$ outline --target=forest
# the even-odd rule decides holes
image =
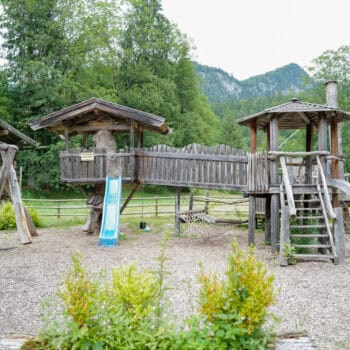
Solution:
[[[200,81],[191,58],[193,51],[189,40],[163,13],[161,0],[1,0],[2,14],[0,21],[2,42],[1,49],[0,86],[0,117],[41,143],[41,148],[20,150],[17,161],[23,168],[24,178],[33,188],[50,190],[67,189],[59,181],[58,151],[63,148],[63,142],[57,135],[44,131],[33,133],[28,126],[29,121],[65,107],[92,97],[97,97],[166,117],[167,123],[175,131],[169,136],[146,135],[146,146],[160,142],[177,147],[192,143],[211,145],[223,143],[239,148],[249,147],[248,130],[237,126],[235,120],[268,107],[286,102],[291,96],[286,94],[246,99],[232,99],[210,103],[200,88]],[[299,99],[324,104],[324,81],[335,78],[338,82],[339,108],[346,110],[350,109],[349,95],[350,91],[350,46],[344,46],[336,50],[329,50],[314,59],[308,71],[315,83],[299,94]],[[303,130],[284,142],[285,149],[297,150],[304,145]],[[350,153],[350,131],[344,126],[343,131],[344,153]],[[284,132],[281,136],[281,143],[290,136],[291,132]],[[259,147],[263,149],[265,140],[260,134]],[[117,142],[121,148],[126,141],[121,137]]]

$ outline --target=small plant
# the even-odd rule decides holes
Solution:
[[[4,201],[0,208],[0,230],[3,230],[16,228],[16,222],[14,210],[12,205],[10,202],[6,201],[5,203]]]
[[[1,205],[0,210],[0,230],[13,229],[17,228],[16,227],[16,221],[15,214],[12,203],[8,201],[6,201]],[[38,211],[32,208],[28,208],[28,212],[33,221],[33,224],[37,227],[43,227],[43,223],[42,220],[39,215]]]
[[[270,333],[262,328],[268,314],[267,309],[274,301],[273,283],[274,277],[267,275],[267,267],[258,261],[254,254],[253,248],[247,253],[240,249],[237,243],[232,243],[232,251],[228,260],[229,264],[225,279],[220,280],[217,275],[206,275],[202,269],[199,279],[201,284],[200,297],[200,311],[206,318],[212,331],[217,343],[217,348],[230,349],[262,349],[266,347],[269,341]]]
[[[289,264],[294,265],[297,263],[296,256],[295,257],[296,252],[295,247],[293,247],[288,243],[287,242],[284,246],[283,250],[283,254],[286,259],[288,263]]]

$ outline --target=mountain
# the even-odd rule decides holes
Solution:
[[[312,87],[314,82],[305,71],[299,65],[292,63],[261,75],[254,76],[245,80],[240,81],[230,74],[221,69],[195,63],[195,68],[197,73],[200,78],[200,86],[202,91],[208,98],[211,103],[220,102],[235,99],[241,99],[256,98],[264,96],[272,96],[279,93],[283,95],[290,94],[297,94]]]

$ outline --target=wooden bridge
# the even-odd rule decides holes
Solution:
[[[260,191],[268,189],[268,181],[266,169],[266,155],[253,157],[257,161],[253,162],[250,154],[242,150],[238,150],[226,145],[220,145],[213,147],[207,147],[196,144],[192,144],[180,149],[163,145],[159,145],[149,148],[137,148],[131,151],[127,150],[121,150],[117,153],[108,153],[102,149],[76,150],[62,151],[60,155],[61,169],[61,180],[70,183],[104,183],[107,175],[113,176],[121,175],[126,182],[139,182],[145,184],[163,185],[177,187],[183,187],[233,190],[246,191],[254,186],[253,175],[255,171],[262,175],[258,177],[257,187]]]

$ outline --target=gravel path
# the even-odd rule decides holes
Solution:
[[[97,236],[85,236],[77,227],[68,229],[46,229],[39,232],[40,236],[34,239],[34,244],[23,246],[18,243],[16,233],[0,233],[0,338],[16,334],[35,334],[40,326],[41,302],[53,294],[70,262],[70,253],[80,251],[84,256],[84,262],[92,272],[104,268],[109,268],[135,261],[138,265],[146,267],[156,267],[155,259],[159,254],[162,235],[149,233],[133,234],[124,228],[127,237],[117,249],[105,249],[97,247]],[[306,331],[320,349],[350,349],[350,262],[342,266],[336,266],[330,263],[310,262],[284,268],[279,267],[277,260],[261,242],[262,238],[259,234],[256,254],[269,265],[269,270],[276,276],[275,285],[278,292],[277,302],[271,310],[280,317],[278,332]],[[172,288],[171,297],[175,312],[182,317],[191,313],[197,288],[196,277],[198,270],[198,264],[201,260],[206,270],[221,272],[225,269],[229,243],[233,239],[237,239],[242,246],[246,246],[246,231],[235,228],[205,242],[199,239],[183,238],[179,239],[171,238],[168,244],[167,254],[170,259],[168,263],[171,274],[168,281]],[[347,237],[347,256],[350,254],[350,237]]]

